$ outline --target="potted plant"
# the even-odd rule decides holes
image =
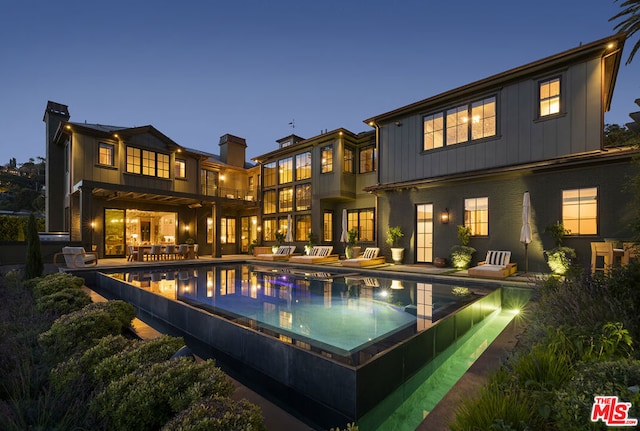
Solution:
[[[190,237],[185,240],[185,244],[192,245],[196,244],[195,243],[195,240],[192,238]]]
[[[309,255],[312,249],[316,244],[317,243],[317,239],[313,232],[309,232],[307,236],[308,240],[304,247],[305,253],[307,255]]]
[[[457,225],[457,235],[460,245],[453,246],[450,251],[451,255],[451,264],[457,269],[463,269],[467,268],[472,259],[472,255],[476,252],[475,248],[468,246],[471,235],[471,230],[469,227],[462,225]]]
[[[562,245],[563,237],[571,233],[569,230],[565,229],[562,223],[557,222],[547,226],[544,230],[545,233],[549,233],[554,239],[554,248],[544,251],[549,267],[554,274],[560,275],[564,275],[570,267],[572,263],[572,259],[576,258],[576,254],[574,249]]]
[[[347,260],[358,256],[360,249],[360,247],[355,246],[357,237],[358,237],[359,231],[355,228],[347,231],[347,244],[345,248],[345,253]]]
[[[389,227],[387,232],[387,236],[386,243],[391,246],[392,259],[394,263],[398,264],[402,263],[403,257],[404,248],[399,246],[399,241],[404,235],[400,226],[393,227]]]
[[[279,231],[275,233],[276,242],[277,243],[272,246],[272,252],[275,254],[278,250],[280,246],[284,244],[285,236],[286,235],[282,232]]]

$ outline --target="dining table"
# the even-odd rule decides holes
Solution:
[[[143,244],[141,245],[134,246],[134,259],[139,262],[144,261],[144,256],[150,254],[153,245],[149,244]],[[175,245],[175,258],[180,259],[195,259],[195,245],[189,244],[182,244],[186,247],[186,252],[182,255],[177,255],[180,245]],[[165,250],[167,245],[162,245],[162,254]]]

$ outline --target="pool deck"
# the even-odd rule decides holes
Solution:
[[[478,391],[486,380],[489,373],[497,368],[506,359],[517,343],[517,337],[523,330],[522,325],[515,325],[512,321],[439,403],[425,418],[416,430],[423,431],[432,431],[449,430],[448,424],[454,420],[456,408],[462,398]],[[384,264],[370,267],[358,268],[358,272],[367,273],[383,272],[385,276],[422,275],[437,278],[457,279],[461,282],[474,280],[489,283],[506,284],[516,286],[531,286],[535,280],[541,278],[544,274],[519,272],[505,279],[478,279],[469,277],[466,270],[455,270],[451,268],[440,268],[427,264]],[[314,430],[313,428],[301,421],[278,406],[240,383],[234,380],[236,388],[233,398],[238,400],[244,398],[261,407],[267,429],[271,430],[284,429],[296,431]],[[213,258],[209,256],[201,256],[197,259],[170,261],[130,262],[123,258],[101,259],[94,270],[119,269],[125,267],[156,266],[160,264],[164,266],[196,265],[210,263],[254,260],[252,256],[244,255],[227,255],[220,258]],[[160,334],[137,319],[133,325],[135,331],[143,338],[152,338]],[[311,267],[326,271],[339,266],[339,263],[307,265]],[[260,261],[261,265],[270,263]]]

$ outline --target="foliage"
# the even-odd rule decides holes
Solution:
[[[259,431],[266,430],[260,408],[244,399],[237,401],[222,397],[214,396],[199,401],[177,415],[162,427],[162,431],[231,431],[252,430]]]
[[[278,231],[275,234],[276,243],[279,245],[280,245],[284,244],[285,238],[285,233]]]
[[[64,273],[52,273],[36,280],[36,283],[33,289],[35,298],[38,298],[52,294],[70,288],[80,289],[84,283],[84,279],[80,277]]]
[[[639,145],[640,143],[640,135],[625,127],[615,124],[605,124],[604,133],[604,143],[605,147],[615,147]]]
[[[557,248],[561,247],[564,236],[570,234],[570,230],[565,229],[562,223],[556,221],[556,223],[546,226],[543,231],[545,233],[549,233],[554,240],[554,246]]]
[[[457,237],[461,245],[466,246],[468,245],[472,232],[470,227],[462,225],[458,225],[457,228]]]
[[[26,255],[25,278],[28,279],[39,277],[43,274],[44,266],[40,242],[35,217],[33,213],[31,213],[28,219],[26,233]]]
[[[92,303],[78,311],[64,315],[54,321],[50,329],[40,335],[39,340],[46,350],[47,357],[54,364],[78,352],[94,345],[104,336],[121,334],[129,326],[136,313],[133,306],[123,301],[109,301],[100,303]]]
[[[630,357],[633,351],[633,342],[628,330],[623,328],[622,322],[608,322],[603,324],[601,328],[595,330],[590,328],[571,326],[562,326],[548,332],[547,337],[541,342],[553,351],[568,355],[575,361],[603,361]]]
[[[518,358],[512,366],[512,370],[521,388],[549,391],[563,388],[573,374],[571,363],[571,358],[566,354],[538,345]]]
[[[618,30],[627,33],[627,39],[631,38],[640,28],[640,2],[637,0],[625,0],[619,6],[623,9],[608,21],[614,21],[620,19],[624,19],[614,26],[614,30]],[[626,62],[627,65],[631,63],[635,54],[640,48],[640,40],[638,40],[633,47]]]
[[[186,245],[187,244],[190,245],[194,245],[195,243],[195,239],[190,237],[185,240]]]
[[[95,416],[99,424],[110,430],[149,430],[158,429],[176,414],[188,408],[203,397],[228,396],[234,391],[234,386],[221,370],[215,366],[215,362],[211,360],[196,363],[187,358],[177,358],[138,369],[107,385],[89,404],[89,409]]]
[[[48,312],[58,316],[79,310],[91,303],[91,297],[83,290],[75,288],[68,288],[57,292],[47,295],[41,297],[36,300],[36,308],[39,313]]]
[[[404,235],[400,226],[396,226],[394,227],[389,227],[387,231],[387,236],[386,243],[392,247],[398,247],[400,238],[402,238]]]
[[[457,245],[452,247],[450,251],[451,255],[451,262],[454,267],[458,269],[463,269],[468,267],[471,261],[473,253],[477,252],[475,248],[463,245]]]
[[[24,241],[28,220],[28,218],[18,216],[0,215],[0,241]],[[42,218],[36,218],[37,231],[41,232],[45,230],[45,220]]]
[[[358,237],[359,232],[358,229],[353,228],[355,229],[348,230],[347,235],[347,244],[352,246],[356,244],[356,241]],[[402,234],[400,231],[400,236],[401,238]]]
[[[315,246],[317,243],[317,237],[314,233],[310,231],[307,236],[308,242],[307,240],[307,245],[311,247]]]
[[[343,430],[339,427],[334,429],[335,428],[331,428],[330,431],[358,431],[359,429],[355,422],[353,423],[347,423],[347,427]]]
[[[572,248],[566,247],[557,247],[550,250],[545,251],[545,255],[547,256],[547,262],[549,267],[553,273],[559,275],[563,275],[567,273],[571,266],[573,261],[576,257],[576,253]]]

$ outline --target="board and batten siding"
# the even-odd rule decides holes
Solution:
[[[395,183],[529,163],[593,151],[601,149],[603,122],[602,79],[602,63],[598,57],[560,69],[515,82],[508,83],[501,87],[437,106],[392,119],[380,127],[379,165],[381,183]],[[423,116],[438,112],[492,95],[496,95],[497,105],[496,136],[423,152]],[[561,92],[562,102],[560,114],[544,119],[538,119],[538,81],[561,76]]]

